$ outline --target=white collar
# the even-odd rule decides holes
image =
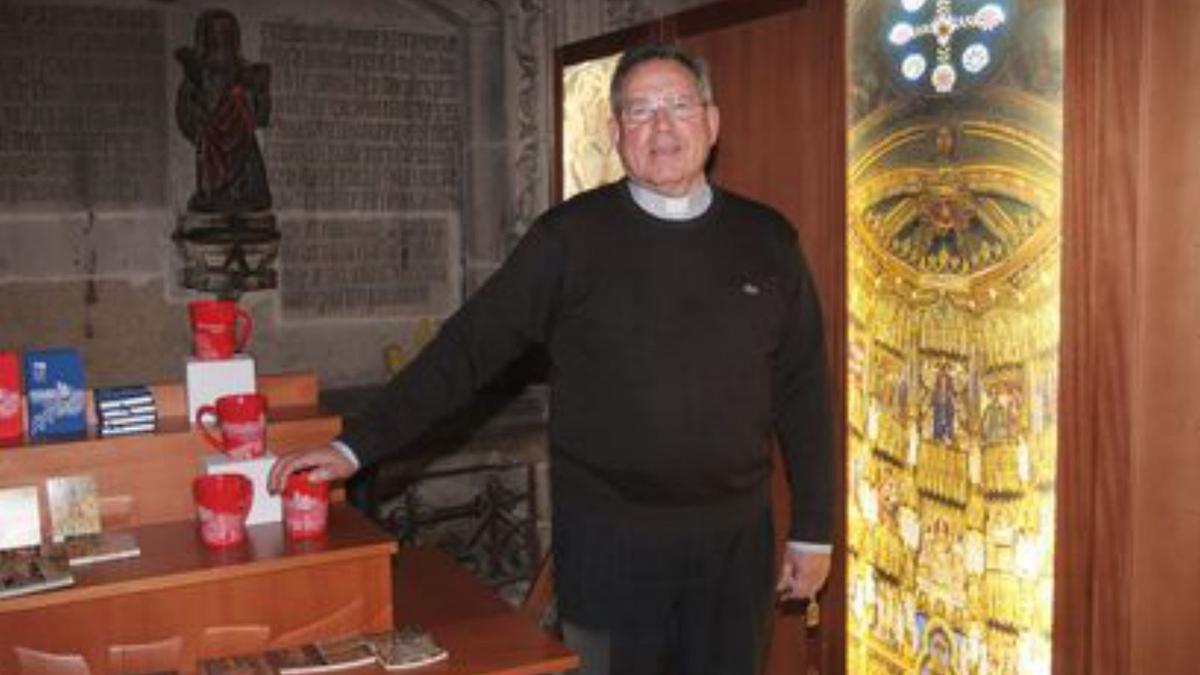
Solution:
[[[629,179],[627,183],[632,198],[643,210],[656,217],[667,220],[689,220],[702,215],[709,207],[713,200],[712,189],[706,180],[702,180],[685,195],[676,197],[661,194],[646,186]]]

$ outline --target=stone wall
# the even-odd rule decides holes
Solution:
[[[462,301],[465,269],[492,270],[505,253],[504,223],[510,219],[508,113],[505,105],[504,16],[481,3],[439,10],[417,1],[291,2],[228,2],[240,25],[242,58],[272,67],[272,118],[258,133],[281,233],[280,289],[245,294],[241,300],[255,317],[256,333],[250,349],[263,372],[316,369],[324,386],[338,387],[380,381],[385,375],[384,346],[411,340],[418,327],[449,313]],[[195,19],[208,6],[199,2],[151,3],[136,0],[7,2],[0,10],[0,82],[6,92],[0,112],[0,349],[69,344],[83,351],[90,386],[180,379],[189,347],[185,301],[204,296],[184,290],[177,281],[180,262],[169,238],[195,184],[195,150],[175,126],[175,95],[184,72],[171,53],[192,44]]]

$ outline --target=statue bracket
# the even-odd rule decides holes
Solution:
[[[278,285],[278,274],[273,265],[279,253],[281,237],[273,212],[258,212],[226,214],[188,212],[180,216],[172,238],[184,264],[179,277],[181,285],[189,289],[216,294],[219,298],[236,300],[245,292],[275,289]]]

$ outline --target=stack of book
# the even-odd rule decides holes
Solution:
[[[414,624],[382,633],[352,636],[255,654],[205,660],[200,663],[199,675],[313,675],[361,668],[373,664],[387,671],[403,671],[431,664],[447,659],[448,652],[438,644],[429,632]]]
[[[94,401],[99,434],[104,437],[149,432],[156,430],[157,418],[157,410],[152,393],[147,386],[129,386],[125,387],[97,388],[94,393]]]

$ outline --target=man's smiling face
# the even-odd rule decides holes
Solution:
[[[610,132],[625,169],[631,179],[664,195],[683,196],[702,179],[706,160],[717,138],[719,117],[716,107],[703,99],[694,76],[685,66],[671,59],[656,59],[639,64],[628,73],[621,87],[620,107],[616,117],[611,121]]]

